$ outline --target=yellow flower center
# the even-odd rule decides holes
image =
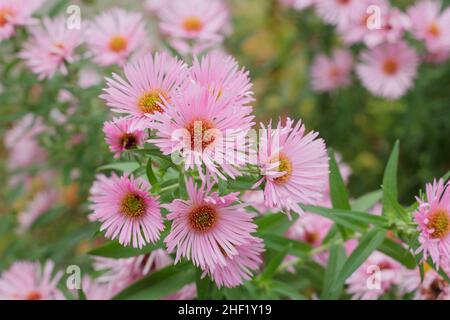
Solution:
[[[277,156],[279,157],[273,162],[278,162],[279,164],[277,168],[278,173],[279,172],[285,172],[282,176],[275,178],[274,181],[277,184],[283,184],[287,182],[292,174],[292,162],[285,154],[281,153]]]
[[[431,214],[428,224],[427,223],[428,228],[433,229],[433,233],[432,231],[431,236],[433,238],[437,238],[441,239],[448,235],[450,231],[450,218],[449,213],[442,209],[437,209],[436,211]]]
[[[164,111],[160,104],[164,104],[162,97],[169,103],[169,97],[167,93],[160,89],[151,89],[143,94],[138,100],[138,106],[140,110],[144,113],[151,114],[158,112],[162,112]]]
[[[109,46],[110,50],[117,53],[125,50],[126,49],[128,44],[126,38],[123,36],[119,35],[115,35],[110,39]]]
[[[441,32],[441,30],[438,24],[434,22],[430,24],[428,28],[428,32],[431,36],[435,37],[435,38],[440,36]]]
[[[189,221],[191,228],[195,230],[200,232],[204,232],[210,230],[215,224],[217,220],[218,215],[215,209],[209,205],[200,205],[192,210],[189,214]]]
[[[122,213],[129,218],[138,218],[144,215],[144,214],[146,210],[146,205],[145,201],[140,195],[133,193],[129,193],[125,195],[125,196],[122,200],[120,206],[120,212]]]
[[[203,27],[203,23],[199,17],[195,16],[192,16],[185,18],[183,22],[183,27],[186,31],[191,32],[196,32],[200,31]]]

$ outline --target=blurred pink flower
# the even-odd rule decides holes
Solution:
[[[350,51],[343,49],[335,49],[330,58],[323,54],[319,54],[315,59],[311,68],[312,88],[316,91],[320,92],[333,91],[339,88],[348,86],[351,82],[350,75],[353,65],[353,57]]]
[[[45,190],[47,191],[42,191],[35,195],[31,201],[28,205],[26,209],[18,214],[19,229],[18,230],[20,234],[28,230],[36,220],[44,214],[48,212],[55,204],[58,198],[58,192],[55,190]]]
[[[419,60],[417,53],[404,42],[400,42],[392,44],[386,43],[369,50],[363,51],[361,55],[361,62],[356,66],[357,73],[363,84],[372,94],[390,99],[396,99],[401,97],[413,86],[413,82],[417,75],[417,71]]]
[[[94,86],[99,85],[103,80],[102,76],[100,75],[98,71],[93,68],[85,67],[80,70],[78,82],[78,86],[81,88],[85,89]]]
[[[115,118],[111,121],[108,121],[104,123],[103,131],[105,135],[105,139],[109,147],[110,151],[114,153],[114,157],[119,157],[124,151],[135,148],[139,146],[143,146],[147,135],[142,120],[131,118],[123,118]]]
[[[279,0],[279,1],[283,6],[290,7],[296,10],[300,10],[299,11],[307,8],[313,5],[316,1],[317,0]]]
[[[64,300],[65,298],[63,294],[57,289],[57,285],[62,276],[62,272],[58,272],[55,276],[52,276],[54,265],[53,261],[47,261],[43,267],[39,262],[32,262],[18,261],[9,266],[11,267],[2,273],[0,279],[0,300]]]
[[[90,25],[86,35],[88,47],[95,63],[101,66],[108,66],[116,64],[121,66],[125,64],[131,55],[136,52],[144,45],[148,45],[146,30],[142,14],[137,12],[129,12],[120,8],[115,8],[108,11],[104,12],[99,15],[95,19]]]
[[[417,252],[423,252],[423,259],[426,260],[429,255],[436,265],[445,269],[450,269],[450,180],[446,184],[442,179],[426,185],[426,199],[421,199],[417,197],[417,201],[419,202],[419,206],[414,214],[414,219],[418,224],[418,228],[420,235],[418,239],[421,244]]]
[[[192,283],[185,286],[177,292],[168,296],[163,298],[163,300],[192,300],[196,298],[197,296],[197,287],[195,283]]]
[[[357,12],[362,8],[368,8],[365,2],[361,0],[315,0],[315,3],[317,14],[327,23],[335,25],[344,25],[348,23],[355,12]]]
[[[289,215],[291,210],[299,214],[304,213],[298,204],[315,204],[322,200],[324,191],[328,182],[328,160],[326,148],[324,141],[317,138],[319,133],[311,132],[305,135],[305,127],[300,120],[295,124],[293,120],[288,118],[284,126],[279,122],[276,129],[272,129],[270,122],[267,129],[261,124],[262,132],[259,149],[259,164],[263,177],[254,187],[265,181],[264,193],[266,206],[276,209],[283,210]]]
[[[223,0],[167,0],[157,13],[160,20],[159,25],[162,32],[169,37],[171,45],[182,54],[191,54],[196,55],[222,42],[225,34],[229,32],[229,16],[228,9]]]
[[[15,33],[16,27],[28,25],[34,23],[35,19],[32,18],[32,14],[41,6],[44,0],[0,0],[0,42],[11,37]]]
[[[38,75],[39,79],[50,78],[59,72],[66,76],[68,72],[67,64],[76,61],[75,50],[81,43],[83,39],[82,31],[75,29],[69,29],[66,25],[66,18],[61,16],[52,20],[46,17],[42,20],[42,25],[32,26],[30,28],[31,37],[24,45],[18,56],[25,60],[26,64],[34,73]]]
[[[152,186],[143,178],[134,178],[132,175],[126,174],[119,178],[115,173],[109,178],[103,175],[98,175],[97,179],[91,187],[90,198],[91,203],[90,208],[93,212],[89,217],[91,221],[98,221],[102,223],[100,230],[106,230],[105,237],[113,240],[118,238],[119,243],[125,246],[132,244],[132,246],[141,248],[148,243],[157,241],[164,226],[162,220],[159,203],[157,198],[148,194]]]
[[[113,283],[109,283],[107,284],[96,281],[91,279],[86,275],[82,280],[82,289],[85,296],[87,300],[111,300],[118,292],[114,287]]]
[[[163,206],[170,212],[166,217],[173,222],[171,231],[164,241],[167,245],[169,253],[176,249],[175,264],[183,257],[194,262],[194,265],[199,266],[204,270],[214,270],[214,268],[229,266],[229,261],[240,254],[239,247],[250,245],[251,233],[256,232],[256,225],[252,222],[254,214],[245,211],[245,205],[237,203],[237,193],[232,193],[225,196],[219,196],[217,192],[210,193],[212,186],[203,184],[199,189],[195,186],[193,180],[189,179],[186,184],[189,200],[176,199],[171,203]]]
[[[152,116],[157,113],[164,111],[163,106],[170,103],[175,97],[179,88],[187,80],[187,66],[181,61],[165,53],[157,53],[153,56],[149,54],[143,57],[134,63],[127,64],[124,68],[125,79],[114,73],[111,78],[106,79],[108,87],[103,90],[104,92],[100,97],[105,100],[108,106],[115,112],[128,114],[137,118],[141,118],[147,115]]]
[[[416,281],[418,285],[418,288],[414,297],[415,300],[450,300],[450,286],[448,282],[439,275],[436,271],[430,269],[425,271],[424,278],[422,283],[420,283],[420,277],[418,271],[417,274]],[[447,269],[447,274],[449,273]]]

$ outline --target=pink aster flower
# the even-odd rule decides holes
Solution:
[[[249,72],[243,68],[240,69],[236,61],[232,56],[226,55],[220,52],[212,52],[202,57],[201,60],[195,58],[192,66],[190,70],[191,77],[194,81],[202,86],[208,87],[213,93],[219,96],[225,96],[233,99],[233,104],[243,107],[254,101],[252,89],[252,84],[249,76]]]
[[[377,299],[398,284],[400,279],[403,268],[400,263],[383,254],[378,252],[374,252],[347,280],[346,283],[348,286],[347,292],[352,295],[352,299],[375,300]]]
[[[298,11],[303,10],[313,5],[316,0],[279,0],[279,1],[283,6],[290,7]]]
[[[77,29],[68,29],[66,23],[66,18],[61,16],[52,20],[48,18],[44,18],[41,25],[30,27],[31,37],[24,45],[18,56],[25,60],[26,64],[34,73],[38,75],[39,79],[50,78],[58,72],[64,75],[68,73],[67,64],[76,61],[75,50],[82,42],[82,32]]]
[[[104,123],[103,131],[105,135],[105,139],[109,146],[110,151],[114,153],[114,157],[119,157],[124,151],[135,148],[138,146],[143,146],[147,135],[142,121],[138,119],[130,118],[125,118],[116,118],[110,121]]]
[[[192,300],[196,298],[197,296],[197,288],[195,283],[192,283],[185,286],[177,292],[176,293],[163,298],[163,300]]]
[[[19,213],[18,217],[19,227],[18,232],[22,233],[29,229],[36,220],[44,214],[48,212],[54,205],[58,198],[58,193],[54,190],[47,191],[42,191],[35,195],[27,207],[25,211]]]
[[[169,252],[176,250],[176,263],[183,257],[193,261],[195,265],[204,269],[208,268],[213,269],[218,266],[227,266],[230,258],[239,255],[239,247],[249,245],[250,234],[256,231],[256,226],[252,221],[254,215],[245,211],[245,205],[237,203],[238,199],[237,192],[220,197],[217,192],[210,193],[212,186],[203,184],[198,190],[191,178],[187,182],[187,189],[189,200],[176,199],[170,204],[163,206],[171,212],[166,217],[173,221],[171,231],[165,240]]]
[[[407,10],[412,22],[412,29],[413,33],[416,38],[425,42],[427,49],[431,52],[437,52],[443,50],[450,51],[450,8],[445,9],[441,14],[442,1],[421,0]]]
[[[249,280],[253,277],[252,270],[258,270],[262,263],[261,255],[264,250],[264,245],[262,240],[255,237],[250,237],[246,244],[236,246],[237,255],[231,256],[225,256],[226,264],[224,265],[217,265],[213,267],[206,265],[202,277],[209,275],[220,289],[223,286],[230,288],[242,285],[245,280]]]
[[[209,88],[192,82],[180,95],[175,97],[172,102],[158,118],[149,126],[156,131],[156,138],[147,141],[153,143],[159,147],[165,155],[176,153],[180,154],[186,170],[196,169],[204,180],[203,165],[206,169],[206,173],[212,176],[217,182],[218,177],[227,180],[225,174],[233,179],[242,173],[237,169],[248,162],[251,151],[249,147],[250,140],[247,136],[253,124],[252,109],[235,104],[235,98],[224,93],[214,92]]]
[[[419,286],[414,297],[415,300],[450,300],[450,286],[448,282],[439,275],[440,274],[430,268],[429,270],[425,270],[424,278],[422,283],[420,283],[420,276],[417,277]]]
[[[128,114],[134,117],[140,118],[146,115],[152,115],[163,111],[163,105],[172,101],[178,93],[179,88],[183,85],[187,77],[187,66],[181,61],[165,53],[157,53],[153,56],[149,54],[137,60],[136,62],[127,64],[124,68],[125,79],[114,73],[111,78],[107,78],[108,87],[104,89],[104,93],[100,97],[105,100],[108,106],[115,112]]]
[[[352,55],[348,50],[342,49],[337,49],[333,51],[331,58],[323,54],[319,54],[315,59],[311,68],[312,86],[315,91],[320,92],[334,91],[339,88],[348,86],[351,82],[350,75],[353,65],[353,59]]]
[[[260,138],[259,155],[259,165],[264,176],[257,184],[264,182],[265,205],[275,209],[284,210],[289,214],[291,210],[299,214],[304,213],[298,204],[315,204],[322,199],[324,191],[328,182],[328,158],[325,144],[323,140],[317,138],[318,133],[312,132],[305,135],[305,127],[300,121],[295,124],[293,120],[288,118],[284,127],[280,120],[276,129],[266,128],[261,124],[262,134]]]
[[[2,273],[0,279],[0,300],[64,300],[65,298],[63,294],[57,289],[57,285],[62,276],[62,272],[58,272],[55,276],[52,276],[54,267],[54,263],[51,261],[47,261],[43,267],[43,269],[39,262],[31,262],[19,261],[12,264],[9,269]]]
[[[148,243],[157,241],[160,237],[160,233],[164,228],[160,211],[160,206],[157,198],[148,194],[152,186],[143,178],[135,178],[129,174],[119,177],[114,173],[110,178],[103,175],[99,175],[91,188],[91,193],[90,200],[92,203],[90,207],[93,212],[90,217],[91,220],[100,221],[102,224],[100,231],[106,230],[105,237],[115,240],[117,237],[121,245],[128,246],[131,242],[133,247],[142,247]]]
[[[137,12],[129,12],[120,8],[116,8],[102,13],[91,23],[87,32],[87,45],[93,57],[93,61],[100,66],[108,66],[116,64],[123,65],[131,55],[137,52],[144,44],[147,45],[147,35],[142,14]]]
[[[87,300],[111,300],[118,292],[114,287],[113,283],[105,284],[91,279],[86,275],[82,280],[82,289],[85,296]]]
[[[365,6],[364,1],[360,0],[316,0],[316,10],[318,15],[327,23],[335,25],[344,25],[348,23],[354,13],[358,11],[360,8]]]
[[[361,61],[357,66],[357,73],[363,84],[372,94],[390,99],[397,99],[404,95],[413,85],[413,81],[416,77],[419,60],[417,53],[404,42],[399,42],[392,44],[383,44],[372,49],[362,52],[361,57]]]
[[[418,252],[423,252],[423,257],[425,261],[429,255],[437,266],[447,269],[450,265],[450,180],[446,184],[442,179],[426,185],[426,199],[416,198],[420,205],[414,214],[414,218],[418,225],[418,229],[420,232],[419,241],[422,245],[418,248]]]
[[[9,38],[15,33],[16,27],[28,25],[34,23],[35,20],[32,18],[32,14],[41,6],[44,0],[0,0],[0,42],[5,39]]]
[[[228,9],[222,0],[167,0],[157,13],[160,20],[159,27],[164,34],[170,37],[170,42],[172,46],[182,54],[191,54],[196,55],[222,42],[224,36],[229,30],[229,16]]]

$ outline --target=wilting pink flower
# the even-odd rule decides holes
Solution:
[[[295,124],[293,120],[288,118],[284,127],[280,120],[276,129],[266,128],[261,124],[262,134],[259,149],[259,165],[264,176],[257,184],[264,182],[265,205],[275,209],[284,210],[289,214],[291,210],[299,214],[304,213],[298,204],[314,204],[321,200],[328,181],[328,158],[325,144],[322,139],[317,139],[318,133],[312,132],[305,135],[305,127],[300,121]]]
[[[338,32],[347,44],[354,44],[359,42],[363,42],[371,48],[384,42],[388,42],[392,43],[400,41],[405,31],[411,27],[411,22],[408,16],[397,8],[391,7],[387,0],[360,0],[367,5],[358,7],[356,12],[353,13],[346,24],[342,24],[338,26]],[[376,8],[377,11],[369,10],[371,8]]]
[[[279,0],[279,1],[283,6],[290,7],[296,10],[300,10],[299,11],[307,8],[313,5],[316,0]]]
[[[441,13],[442,1],[421,0],[407,10],[412,22],[412,30],[415,37],[420,40],[424,41],[429,52],[432,53],[443,51],[450,52],[450,7]]]
[[[235,59],[231,56],[223,54],[219,52],[213,52],[202,57],[201,60],[195,58],[190,71],[191,78],[197,83],[210,89],[214,95],[223,96],[232,99],[234,105],[239,106],[243,108],[254,101],[251,82],[248,71],[243,68],[240,69]]]
[[[315,91],[321,92],[332,91],[342,87],[348,86],[351,82],[350,75],[353,65],[353,59],[352,55],[348,50],[342,49],[337,49],[333,51],[331,58],[323,54],[319,54],[315,59],[311,68],[312,86]]]
[[[19,261],[12,264],[9,269],[8,269],[1,274],[0,281],[0,300],[64,300],[65,298],[63,294],[57,289],[57,285],[62,276],[62,272],[58,272],[55,276],[52,276],[54,265],[53,261],[47,261],[43,267],[39,262],[31,262]]]
[[[326,22],[330,24],[337,25],[343,25],[347,24],[354,13],[358,11],[362,7],[367,7],[363,0],[316,0],[315,3],[317,14]]]
[[[233,178],[242,174],[237,168],[242,167],[248,160],[250,142],[247,135],[253,124],[252,109],[235,104],[235,97],[217,92],[212,92],[210,88],[192,83],[178,96],[174,97],[171,104],[150,125],[151,129],[156,129],[156,138],[148,140],[160,148],[164,154],[169,155],[175,152],[179,152],[183,161],[186,170],[196,169],[204,180],[203,165],[208,173],[216,180],[220,178],[226,180],[225,174]]]
[[[143,146],[147,135],[144,126],[144,124],[141,120],[132,118],[122,118],[114,118],[113,121],[109,121],[104,123],[103,131],[105,135],[105,139],[109,146],[110,151],[113,152],[115,157],[119,157],[124,151],[132,149],[138,146]]]
[[[420,277],[421,276],[417,275],[417,280],[418,288],[414,297],[415,300],[450,300],[450,287],[449,283],[438,274],[435,270],[430,269],[425,271],[424,278],[422,283],[420,283]]]
[[[91,24],[87,32],[87,41],[88,47],[93,57],[93,61],[100,66],[108,66],[116,64],[123,65],[131,55],[137,52],[144,44],[147,45],[147,35],[142,14],[137,12],[129,12],[120,8],[115,8],[111,10],[101,13]]]
[[[107,284],[96,281],[91,279],[86,275],[82,280],[82,284],[81,284],[83,292],[87,300],[110,300],[119,292],[114,288],[114,284],[112,283]]]
[[[261,255],[264,250],[264,245],[262,240],[255,237],[248,238],[247,244],[237,245],[235,248],[238,254],[231,256],[225,256],[226,265],[217,265],[213,267],[206,265],[202,277],[209,275],[220,289],[223,286],[230,288],[242,285],[245,280],[249,280],[253,277],[252,270],[258,270],[262,263]]]
[[[219,44],[223,40],[224,34],[229,30],[229,16],[228,9],[222,0],[167,0],[157,13],[160,20],[159,25],[162,32],[170,37],[170,42],[172,46],[182,54],[186,54],[190,53],[196,55],[215,45]]]
[[[33,23],[36,21],[32,18],[32,14],[43,4],[44,0],[0,0],[0,42],[5,39],[7,39],[15,33],[16,27],[21,26],[28,25]]]
[[[107,78],[108,87],[104,89],[104,93],[100,96],[114,112],[130,114],[134,117],[140,118],[146,115],[152,115],[163,111],[163,106],[171,102],[178,93],[178,89],[186,81],[187,75],[187,66],[181,61],[165,53],[157,53],[153,56],[149,54],[141,58],[134,63],[127,64],[124,68],[124,72],[126,80],[114,73],[111,78]]]
[[[171,212],[166,217],[173,221],[171,231],[165,240],[169,252],[176,250],[176,263],[183,257],[193,261],[196,266],[213,269],[218,266],[227,266],[227,261],[240,254],[237,247],[249,245],[250,234],[256,230],[256,226],[252,221],[254,215],[245,211],[245,205],[237,203],[237,192],[222,197],[216,192],[210,193],[212,186],[203,184],[198,190],[190,178],[187,182],[187,189],[189,200],[176,199],[170,204],[163,206]]]
[[[421,244],[417,252],[423,252],[423,257],[425,261],[429,255],[437,266],[450,269],[450,180],[446,184],[442,179],[426,185],[426,199],[416,198],[420,205],[414,214],[414,218],[418,225],[418,229],[420,232],[419,241]]]
[[[129,174],[119,177],[114,173],[110,178],[103,175],[99,175],[91,188],[90,207],[93,212],[90,217],[91,220],[100,221],[102,224],[100,230],[106,230],[105,236],[111,239],[117,239],[121,245],[128,246],[131,242],[133,247],[138,247],[140,248],[148,243],[157,241],[164,227],[160,211],[160,206],[157,198],[149,195],[151,186],[143,177],[135,178]]]
[[[46,17],[42,20],[42,25],[34,26],[30,27],[31,37],[24,45],[18,56],[25,60],[26,64],[34,73],[38,75],[39,79],[49,78],[59,72],[65,75],[68,73],[67,64],[76,61],[75,50],[82,42],[82,32],[77,29],[69,29],[66,24],[66,18],[61,16],[52,20]]]
[[[24,211],[19,213],[18,217],[19,225],[19,232],[22,233],[30,228],[33,223],[40,217],[44,214],[48,212],[55,204],[58,197],[58,193],[54,190],[49,190],[45,191],[42,191],[35,195]]]
[[[352,295],[352,299],[375,300],[393,288],[393,286],[398,284],[400,279],[403,268],[400,263],[383,254],[375,251],[347,280],[346,283],[348,286],[347,292]]]
[[[413,80],[416,78],[419,59],[417,53],[404,42],[399,42],[392,44],[383,44],[372,49],[362,52],[361,57],[361,61],[357,67],[357,74],[366,88],[375,95],[391,99],[397,99],[404,95],[413,85]]]

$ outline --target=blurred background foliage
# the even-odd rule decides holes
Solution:
[[[399,192],[403,204],[411,204],[414,196],[424,183],[442,175],[450,169],[450,62],[436,66],[423,64],[413,90],[400,100],[389,101],[371,96],[354,77],[353,85],[332,94],[316,94],[311,89],[309,81],[309,68],[316,53],[325,52],[341,44],[332,27],[326,25],[309,10],[298,12],[282,7],[277,0],[230,0],[234,31],[225,43],[226,50],[236,57],[240,64],[250,70],[253,81],[256,100],[254,107],[259,121],[288,116],[302,119],[309,130],[317,130],[329,146],[340,153],[353,172],[349,184],[352,196],[356,197],[380,187],[383,170],[395,140],[401,140]],[[98,98],[102,85],[93,87],[82,93],[76,84],[78,66],[73,66],[69,78],[58,77],[40,82],[12,54],[27,35],[22,32],[10,41],[0,43],[0,83],[3,88],[0,92],[0,133],[2,137],[12,124],[30,112],[42,116],[54,129],[53,133],[40,136],[41,142],[49,152],[48,168],[57,169],[60,174],[55,188],[62,190],[59,202],[46,217],[51,223],[43,221],[22,237],[15,237],[13,230],[15,221],[10,212],[17,213],[20,207],[20,190],[11,190],[7,185],[6,159],[7,154],[4,146],[0,144],[0,263],[0,270],[17,258],[51,257],[58,262],[68,259],[76,264],[78,258],[73,258],[73,250],[80,254],[88,250],[98,225],[88,223],[86,216],[88,212],[87,194],[98,167],[111,161],[112,156],[107,150],[102,131],[102,123],[108,116],[108,110]],[[82,5],[83,18],[90,18],[103,8],[118,5],[142,11],[139,1],[102,1],[88,0],[75,2]],[[70,92],[78,102],[76,112],[63,124],[51,123],[51,109],[68,110],[70,103],[57,100],[61,88]],[[72,1],[49,0],[43,11],[54,15],[65,10]],[[390,1],[402,8],[415,1]],[[154,18],[149,17],[149,28],[155,31]],[[81,133],[84,138],[74,144],[72,139]],[[43,168],[26,168],[35,173]],[[103,75],[109,75],[112,70],[103,70]],[[353,47],[355,55],[362,48]],[[79,63],[92,66],[87,60]],[[74,169],[78,174],[74,177]]]

